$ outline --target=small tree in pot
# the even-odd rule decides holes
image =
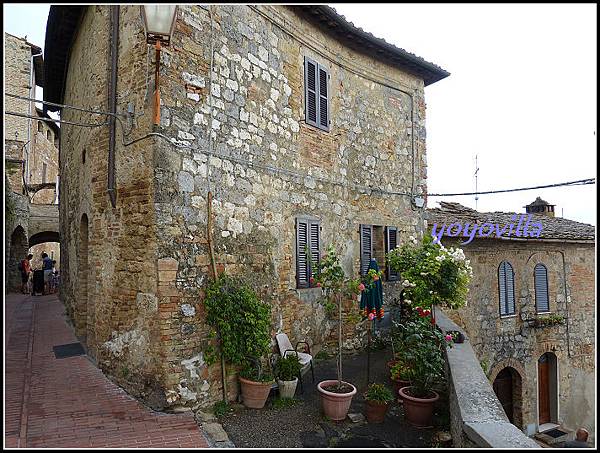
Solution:
[[[338,345],[337,368],[337,380],[326,380],[319,383],[318,388],[322,403],[323,410],[326,416],[333,420],[345,420],[353,396],[357,391],[356,387],[349,383],[343,381],[342,370],[342,304],[344,298],[353,297],[366,288],[359,279],[351,279],[346,277],[334,247],[330,245],[318,265],[315,277],[311,279],[311,283],[322,289],[323,295],[322,303],[330,305],[335,304],[338,314]]]
[[[394,399],[392,392],[384,385],[375,383],[369,386],[365,394],[366,404],[366,417],[369,423],[380,423],[384,422],[385,416],[389,407],[389,403]]]
[[[298,377],[301,370],[301,365],[296,354],[289,354],[284,357],[279,358],[275,366],[275,372],[279,389],[280,397],[283,398],[292,398],[294,397],[298,381]]]

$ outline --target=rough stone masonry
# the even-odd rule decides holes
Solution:
[[[358,275],[360,258],[359,225],[396,226],[399,240],[422,234],[424,223],[421,210],[412,205],[410,194],[426,194],[424,78],[365,51],[354,50],[296,7],[180,5],[171,45],[162,49],[160,67],[161,123],[156,131],[165,137],[151,136],[127,145],[151,132],[154,49],[147,45],[138,6],[119,7],[117,112],[134,112],[117,127],[116,166],[117,206],[113,209],[107,196],[108,128],[62,127],[60,175],[63,298],[76,327],[98,365],[123,387],[157,407],[206,404],[221,398],[220,366],[207,366],[204,353],[209,341],[202,300],[204,286],[210,276],[207,240],[207,194],[212,191],[216,261],[219,270],[247,277],[262,298],[272,304],[273,332],[287,332],[292,342],[308,339],[314,354],[326,346],[336,326],[317,301],[319,290],[296,288],[296,217],[309,215],[320,220],[322,252],[329,243],[337,245],[347,275]],[[109,78],[110,6],[86,6],[70,52],[64,92],[65,103],[105,111]],[[321,63],[330,72],[330,130],[324,132],[305,121],[304,57]],[[350,321],[358,304],[348,300],[344,328],[345,348],[361,347],[365,328]],[[63,109],[65,120],[81,120],[81,112]],[[235,374],[230,370],[230,399],[236,396]],[[393,294],[393,282],[386,283],[387,293]]]

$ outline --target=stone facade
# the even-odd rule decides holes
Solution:
[[[117,111],[133,111],[130,119],[117,127],[116,167],[117,207],[113,208],[107,194],[108,128],[78,128],[63,124],[60,161],[62,297],[87,348],[102,369],[129,391],[157,407],[208,404],[221,396],[220,368],[206,365],[203,352],[208,342],[202,301],[204,285],[210,277],[207,234],[207,195],[212,193],[213,233],[218,270],[247,277],[263,299],[272,304],[273,332],[284,331],[294,341],[308,339],[314,354],[327,345],[336,326],[317,302],[318,289],[296,289],[296,216],[309,215],[321,220],[321,252],[331,242],[340,249],[343,266],[349,275],[357,275],[359,266],[359,224],[397,226],[400,240],[423,232],[422,211],[412,207],[410,193],[426,193],[424,80],[365,53],[355,52],[288,7],[219,6],[181,5],[171,45],[161,51],[161,137],[151,136],[127,145],[151,132],[154,52],[146,43],[138,6],[119,8]],[[110,25],[108,5],[87,7],[71,50],[64,103],[105,111],[108,92]],[[304,57],[326,64],[329,72],[331,131],[323,131],[308,125],[304,117]],[[360,347],[365,328],[344,322],[345,347]],[[81,113],[64,109],[62,118],[79,121]],[[345,318],[349,322],[358,304],[348,300]],[[235,376],[230,374],[230,398],[235,397]],[[388,295],[393,294],[393,283],[388,283]]]
[[[556,365],[550,377],[549,394],[551,422],[572,429],[585,426],[594,441],[595,411],[594,359],[595,355],[595,289],[594,285],[595,253],[593,241],[570,241],[476,239],[462,247],[455,238],[443,237],[444,246],[460,246],[474,268],[467,306],[447,313],[453,320],[465,328],[471,343],[492,384],[503,369],[508,367],[512,373],[513,396],[512,405],[515,424],[526,433],[533,434],[539,429],[538,361],[543,354],[550,353],[556,358]],[[498,265],[507,260],[514,270],[515,315],[500,316]],[[537,314],[534,280],[534,266],[539,263],[546,265],[550,308],[550,314]],[[565,321],[554,326],[534,327],[534,319],[559,314]]]

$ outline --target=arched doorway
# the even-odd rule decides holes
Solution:
[[[10,291],[20,292],[21,288],[21,273],[19,269],[19,262],[26,257],[28,249],[28,243],[26,234],[24,229],[20,225],[16,227],[11,235],[10,242],[10,248],[7,273],[8,282],[7,289]]]
[[[76,300],[75,320],[76,332],[78,336],[82,337],[83,341],[86,342],[87,326],[88,288],[88,242],[89,238],[88,225],[88,218],[86,214],[83,214],[80,223],[78,257],[77,285]]]
[[[538,360],[538,421],[540,426],[546,423],[555,423],[558,418],[558,367],[556,355],[551,352],[545,352]]]
[[[521,399],[522,389],[522,382],[520,374],[513,367],[505,367],[497,375],[493,383],[493,388],[510,422],[520,429],[522,424],[522,403]]]

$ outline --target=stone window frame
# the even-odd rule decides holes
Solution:
[[[499,315],[501,319],[516,317],[517,315],[516,297],[515,280],[515,273],[514,268],[508,260],[504,259],[500,263],[497,268],[498,294],[499,300]],[[504,264],[502,263],[507,263],[510,267],[512,280],[513,294],[512,307],[514,311],[510,312],[503,313],[502,301],[501,294],[500,267]],[[506,288],[505,293],[506,295]]]
[[[309,57],[305,55],[303,68],[304,76],[304,106],[305,120],[306,124],[313,126],[325,132],[330,132],[331,128],[331,86],[330,81],[331,77],[329,68]],[[315,67],[315,102],[316,116],[314,121],[310,119],[308,109],[309,105],[308,101],[309,97],[309,85],[308,81],[309,71],[309,63]],[[325,99],[327,104],[326,108],[327,124],[323,125],[321,121],[321,106],[322,96],[320,92],[321,82],[321,72],[325,73],[325,79],[327,93]]]

